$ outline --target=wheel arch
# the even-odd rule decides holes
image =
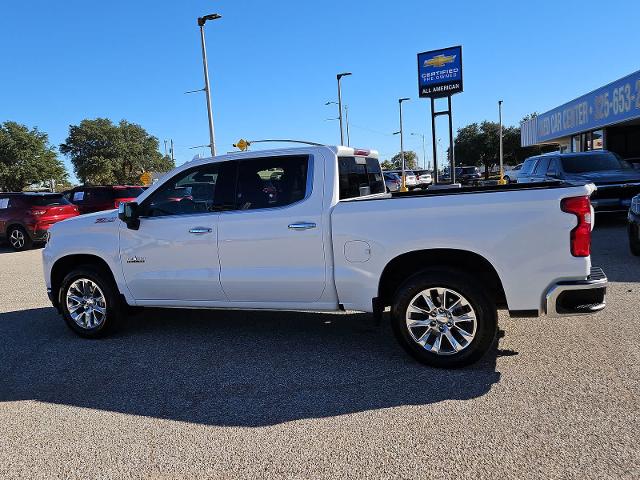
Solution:
[[[487,286],[490,297],[499,306],[506,306],[506,297],[501,279],[492,264],[484,257],[476,253],[466,250],[439,248],[413,251],[402,254],[389,261],[385,267],[380,278],[378,290],[378,298],[381,305],[387,306],[391,305],[395,293],[399,286],[408,278],[430,267],[455,268],[479,278],[483,285]]]
[[[60,258],[52,265],[50,277],[51,283],[52,300],[57,309],[59,306],[59,290],[65,277],[74,267],[82,265],[90,265],[96,267],[108,275],[116,289],[118,289],[114,274],[109,265],[104,259],[96,255],[90,254],[72,254]]]

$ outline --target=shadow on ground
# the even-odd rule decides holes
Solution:
[[[203,424],[233,426],[262,426],[300,419],[326,417],[403,405],[423,405],[450,399],[469,399],[486,394],[501,377],[496,370],[496,357],[502,353],[495,349],[473,367],[452,371],[432,369],[412,361],[396,344],[386,323],[381,327],[374,327],[371,316],[363,314],[324,315],[304,313],[217,311],[150,310],[130,319],[120,333],[104,340],[83,340],[72,334],[51,307],[0,314],[0,401],[34,400]],[[516,352],[501,352],[510,356]]]

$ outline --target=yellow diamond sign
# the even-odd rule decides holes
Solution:
[[[233,145],[235,147],[242,151],[246,151],[248,148],[250,144],[250,142],[244,139],[241,139]]]
[[[151,184],[152,180],[152,175],[148,172],[144,172],[139,178],[140,182],[145,186],[149,186]]]

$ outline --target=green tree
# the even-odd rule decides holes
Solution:
[[[405,169],[410,170],[417,169],[418,165],[416,152],[412,151],[404,151],[405,165]],[[390,161],[393,167],[392,169],[398,169],[398,170],[402,168],[402,157],[400,152],[394,155]]]
[[[383,170],[392,170],[395,168],[393,163],[392,162],[388,160],[385,160],[380,163]]]
[[[57,182],[66,181],[67,173],[64,166],[58,158],[55,149],[48,142],[48,135],[40,131],[36,127],[31,129],[23,125],[11,121],[7,121],[0,125],[0,190],[15,191],[20,191],[28,185],[53,179]]]
[[[480,123],[473,123],[459,129],[454,142],[455,146],[456,165],[473,165],[485,167],[485,176],[488,177],[489,166],[499,163],[499,126],[497,122],[484,121]],[[513,126],[503,126],[503,152],[505,165],[514,165],[521,161],[520,128]]]
[[[162,155],[159,151],[157,138],[147,133],[142,126],[122,120],[116,125],[106,118],[86,119],[81,121],[79,125],[70,125],[69,135],[64,143],[60,145],[60,151],[70,157],[76,175],[83,183],[98,184],[139,184],[139,177],[144,171],[164,172],[173,168],[174,164],[170,157]]]

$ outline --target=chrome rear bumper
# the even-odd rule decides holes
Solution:
[[[590,274],[585,280],[569,281],[564,281],[554,284],[548,291],[546,295],[546,314],[553,317],[594,313],[605,308],[606,303],[605,299],[608,280],[602,269],[598,267],[592,267]]]

